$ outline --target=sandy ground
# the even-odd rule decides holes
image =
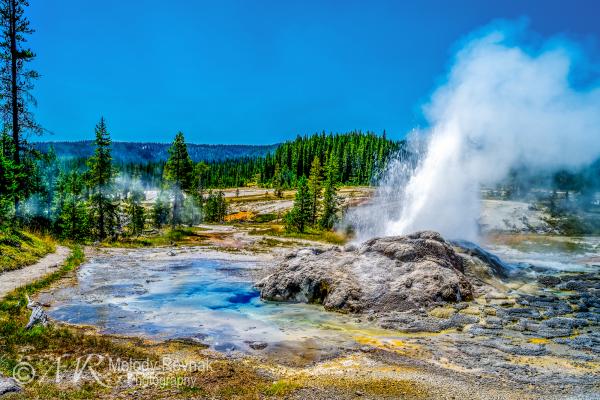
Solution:
[[[56,252],[48,255],[41,259],[35,264],[16,270],[6,272],[0,275],[0,298],[4,297],[10,292],[15,289],[42,277],[56,270],[59,266],[68,256],[70,251],[67,247],[57,246]]]
[[[275,198],[272,189],[247,188],[239,191],[239,196],[236,196],[235,189],[228,189],[224,191],[225,197],[233,199],[229,204],[229,213],[246,212],[251,212],[257,214],[278,214],[283,215],[293,207],[295,193],[292,191],[285,191],[283,199]],[[364,203],[372,196],[374,189],[369,187],[342,187],[338,192],[341,207],[355,206]],[[264,195],[268,192],[268,196]]]

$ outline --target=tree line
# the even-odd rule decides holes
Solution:
[[[391,158],[402,150],[403,142],[388,140],[384,131],[383,136],[371,132],[354,131],[347,133],[328,134],[324,133],[304,136],[299,136],[294,140],[283,143],[274,151],[263,157],[248,157],[208,163],[210,173],[205,178],[208,187],[239,187],[251,184],[268,187],[295,188],[302,177],[308,177],[314,159],[318,158],[321,165],[334,160],[338,167],[335,174],[335,180],[345,185],[372,185]]]
[[[30,159],[31,165],[28,177],[30,194],[21,198],[19,214],[14,201],[15,192],[3,191],[0,196],[5,211],[0,218],[0,225],[10,223],[52,233],[61,238],[80,241],[91,240],[112,240],[129,235],[139,235],[149,228],[161,228],[165,226],[195,225],[201,222],[222,222],[227,214],[227,204],[223,191],[213,189],[214,180],[220,171],[215,165],[233,164],[234,160],[220,163],[192,162],[183,133],[178,133],[168,150],[169,158],[163,165],[154,166],[126,164],[131,168],[124,174],[115,165],[111,151],[111,141],[106,122],[103,117],[95,127],[94,153],[83,162],[77,161],[60,162],[51,146],[46,153]],[[344,176],[340,169],[336,143],[363,143],[351,148],[378,149],[378,154],[384,154],[385,144],[395,143],[370,134],[364,135],[353,133],[346,135],[304,137],[282,145],[279,151],[261,158],[235,160],[240,167],[245,166],[250,171],[257,165],[261,166],[263,179],[257,177],[258,182],[275,189],[275,194],[281,197],[284,188],[297,188],[295,205],[285,218],[287,229],[303,232],[309,226],[324,229],[331,229],[339,216],[337,188]],[[142,171],[162,171],[155,187],[156,197],[151,204],[146,198],[148,191],[142,178]],[[18,187],[17,180],[23,176],[18,173],[2,173],[3,187]],[[313,161],[308,164],[298,154],[313,154]],[[1,158],[3,164],[13,165],[11,159]],[[306,175],[300,164],[310,165]],[[263,173],[274,164],[272,174]],[[352,174],[357,165],[349,170],[348,176],[359,176]],[[1,143],[11,143],[5,134]],[[293,162],[288,165],[284,162],[288,156]],[[354,159],[355,155],[350,153],[349,158]],[[296,169],[291,173],[289,165]],[[282,168],[277,160],[282,160]]]
[[[347,185],[368,185],[374,183],[390,158],[403,149],[403,142],[386,139],[385,131],[382,136],[371,132],[354,131],[349,133],[321,134],[299,136],[294,140],[285,142],[263,156],[246,156],[230,158],[222,160],[204,161],[206,166],[203,178],[206,188],[225,188],[251,186],[273,187],[279,185],[286,189],[296,188],[299,178],[309,176],[312,162],[316,156],[324,166],[327,160],[335,158],[338,168],[335,178],[341,183]],[[116,168],[125,175],[139,174],[142,181],[148,187],[158,187],[166,161],[135,162],[116,158],[115,163]],[[86,158],[74,158],[62,161],[66,168],[81,168],[85,166]]]
[[[157,197],[151,207],[145,206],[146,192],[139,175],[121,177],[113,164],[110,135],[103,117],[95,127],[95,149],[93,155],[86,160],[85,168],[62,169],[52,148],[35,162],[35,181],[39,183],[32,194],[21,205],[21,212],[17,216],[13,193],[3,191],[0,196],[7,213],[1,216],[0,224],[24,225],[31,228],[52,233],[61,238],[81,241],[88,240],[114,240],[121,236],[141,234],[148,227],[161,228],[166,225],[176,226],[197,224],[203,221],[210,222],[222,222],[227,212],[227,206],[222,192],[205,191],[202,181],[206,165],[202,163],[193,163],[189,155],[183,134],[178,132],[169,150],[169,158],[163,167],[163,175]],[[12,185],[16,185],[17,174],[2,174],[3,179]]]

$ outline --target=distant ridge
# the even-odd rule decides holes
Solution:
[[[188,151],[193,161],[217,161],[247,157],[259,157],[275,150],[280,144],[266,145],[230,145],[192,144],[188,144]],[[167,160],[170,143],[138,142],[120,142],[114,141],[111,146],[114,160],[118,162],[157,162]],[[59,159],[78,158],[86,158],[92,155],[94,148],[93,140],[79,141],[36,142],[32,143],[35,148],[43,152],[48,151],[49,147],[53,145]]]

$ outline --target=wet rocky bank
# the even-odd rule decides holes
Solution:
[[[289,253],[270,274],[258,283],[262,298],[267,300],[322,303],[328,310],[350,313],[359,321],[368,321],[390,331],[389,337],[365,342],[364,351],[385,352],[385,357],[410,358],[480,377],[493,377],[524,385],[547,384],[557,393],[598,393],[600,382],[600,276],[594,272],[559,272],[531,266],[517,270],[475,245],[460,242],[450,243],[434,232],[419,232],[408,236],[373,239],[359,246],[336,247],[328,249],[301,249]],[[395,343],[393,337],[401,337],[402,344]]]

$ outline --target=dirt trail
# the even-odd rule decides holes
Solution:
[[[56,252],[48,255],[44,257],[34,264],[17,270],[10,271],[0,274],[0,298],[2,298],[15,289],[42,277],[56,270],[60,265],[68,256],[70,252],[69,248],[61,246],[57,246]]]

